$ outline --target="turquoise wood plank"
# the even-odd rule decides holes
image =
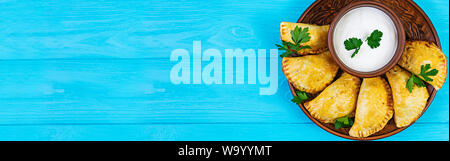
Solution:
[[[128,125],[106,124],[104,125],[50,125],[28,126],[0,126],[0,136],[3,136],[1,140],[99,140],[147,140],[170,141],[178,140],[187,141],[207,141],[211,140],[226,141],[256,141],[260,140],[277,141],[314,141],[318,140],[325,141],[343,141],[344,139],[333,135],[321,129],[314,124],[161,124],[139,125]],[[439,140],[443,141],[448,140],[448,124],[417,124],[396,135],[382,140],[400,141],[412,141],[419,140],[432,141]]]
[[[112,59],[108,60],[35,60],[0,61],[0,87],[0,125],[30,124],[119,123],[208,123],[312,123],[296,105],[291,102],[292,97],[284,77],[279,70],[279,91],[275,95],[265,96],[259,95],[259,88],[267,86],[262,84],[248,85],[211,85],[199,84],[175,85],[170,82],[169,77],[170,65],[175,64],[167,59]],[[439,123],[448,122],[448,105],[435,103],[418,122]]]
[[[428,1],[415,1],[426,13],[429,17],[433,24],[436,29],[440,39],[443,52],[447,57],[447,61],[449,61],[449,21],[449,1],[443,0],[432,0]],[[435,109],[444,113],[449,114],[449,104],[449,73],[447,73],[447,79],[442,89],[438,91],[435,98],[430,107],[430,109]],[[448,123],[448,116],[447,119],[443,119]],[[429,119],[433,119],[431,116]]]
[[[227,48],[258,48],[271,49],[275,43],[279,43],[278,27],[279,21],[295,21],[312,1],[273,1],[264,3],[252,1],[146,1],[142,0],[122,1],[92,1],[80,0],[58,1],[28,1],[0,0],[0,81],[0,140],[344,140],[325,132],[308,120],[298,107],[290,102],[291,96],[284,77],[280,70],[278,74],[279,81],[278,92],[271,96],[258,96],[260,85],[174,85],[170,83],[168,73],[173,64],[168,60],[171,50],[178,48],[192,49],[192,41],[201,39],[203,49],[216,48],[222,51]],[[448,140],[449,90],[447,81],[426,113],[410,128],[385,140]],[[416,1],[430,17],[438,32],[444,53],[448,56],[448,37],[449,33],[448,0]]]
[[[179,48],[191,49],[193,40],[202,40],[205,48],[217,48],[221,50],[228,48],[260,48],[267,49],[274,48],[274,44],[279,42],[279,21],[296,21],[302,12],[313,1],[280,1],[266,2],[229,0],[225,1],[172,1],[160,0],[150,1],[146,0],[114,1],[92,1],[80,0],[54,1],[36,0],[23,3],[15,1],[0,1],[0,8],[0,49],[0,59],[34,59],[57,58],[148,58],[159,57],[167,58],[172,50]]]
[[[274,1],[261,3],[250,1],[244,2],[235,0],[221,1],[149,1],[143,0],[121,1],[88,1],[84,0],[52,1],[37,0],[24,3],[13,1],[0,1],[0,12],[2,16],[0,30],[0,59],[32,59],[55,58],[107,58],[111,57],[124,58],[136,58],[167,57],[172,50],[178,48],[192,49],[192,40],[202,40],[205,48],[213,47],[218,49],[235,48],[274,48],[273,44],[279,42],[278,24],[282,21],[295,21],[313,0],[293,1]],[[440,35],[444,51],[448,54],[448,13],[448,1],[438,0],[430,1],[416,1],[430,16]]]
[[[0,116],[0,124],[40,124],[63,123],[129,123],[174,122],[281,122],[303,122],[308,120],[296,106],[289,101],[292,97],[287,90],[280,90],[280,94],[268,96],[259,96],[260,85],[173,85],[169,79],[169,65],[174,64],[167,59],[150,59],[144,60],[128,59],[112,60],[85,60],[81,61],[73,60],[53,60],[3,61],[0,65],[0,87]],[[280,81],[279,88],[288,89],[287,81]]]

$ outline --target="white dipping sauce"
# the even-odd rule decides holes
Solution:
[[[397,46],[397,32],[393,21],[384,11],[371,7],[359,7],[348,12],[337,22],[333,35],[333,43],[336,54],[341,61],[348,67],[360,72],[369,72],[377,70],[387,65],[394,56]],[[353,59],[351,56],[355,50],[346,50],[345,48],[344,41],[353,37],[361,39],[363,42],[359,51]],[[366,38],[375,30],[380,30],[383,34],[379,48],[371,49],[367,43]]]

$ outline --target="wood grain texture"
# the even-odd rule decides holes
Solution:
[[[321,129],[316,124],[256,124],[252,123],[246,124],[209,124],[147,124],[116,124],[78,125],[67,124],[57,125],[39,125],[35,126],[31,125],[15,126],[0,126],[0,135],[5,138],[1,140],[94,140],[108,141],[115,140],[144,140],[171,141],[182,140],[205,141],[215,140],[222,141],[258,141],[262,140],[273,141],[345,141],[345,139],[337,137]],[[448,124],[415,124],[402,132],[391,137],[379,140],[382,141],[394,141],[398,140],[409,141],[423,140],[425,141],[444,140],[441,133],[435,130],[437,129],[448,131]]]
[[[141,0],[121,1],[117,0],[103,1],[72,0],[64,1],[32,1],[0,0],[0,108],[0,140],[344,140],[326,132],[315,125],[306,117],[296,105],[290,102],[291,96],[287,83],[280,69],[278,92],[271,96],[259,96],[260,84],[250,85],[174,85],[170,82],[168,73],[174,63],[169,61],[170,51],[179,48],[192,49],[192,41],[201,40],[203,49],[214,48],[223,51],[227,48],[257,48],[269,49],[279,42],[278,26],[281,21],[296,21],[313,0],[297,1],[287,0],[270,2],[246,1],[149,1]],[[425,114],[410,128],[384,140],[448,140],[449,90],[447,81]],[[448,57],[448,1],[417,1],[433,22],[439,34],[444,52]]]
[[[279,41],[278,27],[281,20],[295,20],[310,3],[295,5],[296,1],[285,1],[266,3],[251,1],[244,2],[235,0],[229,1],[194,1],[136,0],[123,1],[119,0],[103,1],[74,0],[62,1],[52,1],[38,0],[25,3],[12,0],[0,1],[0,14],[4,15],[0,22],[5,25],[0,26],[0,59],[34,59],[57,58],[167,58],[172,50],[179,48],[192,49],[192,41],[201,39],[203,48],[216,48],[222,50],[228,48],[269,48]]]

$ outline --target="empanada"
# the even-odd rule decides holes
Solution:
[[[386,73],[389,82],[392,89],[393,101],[394,105],[393,107],[395,112],[394,116],[395,122],[397,127],[402,127],[407,126],[418,119],[426,105],[429,94],[426,87],[417,87],[416,85],[413,89],[411,93],[406,86],[406,84],[411,75],[409,72],[403,69],[398,66],[396,66]]]
[[[350,136],[357,137],[367,137],[383,129],[386,124],[392,117],[394,112],[393,107],[392,95],[390,88],[388,84],[384,78],[378,77],[368,78],[363,79],[359,93],[357,103],[354,123],[349,132]]]
[[[331,83],[335,76],[338,70],[338,66],[333,60],[329,52],[328,51],[317,55],[308,55],[300,57],[284,57],[282,61],[282,65],[283,71],[287,79],[299,90],[309,93],[314,94],[322,90]]]
[[[293,43],[291,36],[291,31],[295,29],[296,26],[303,28],[308,28],[310,35],[311,39],[307,42],[300,45],[308,45],[313,49],[303,49],[297,52],[301,55],[310,54],[316,54],[321,53],[327,50],[328,46],[327,44],[329,25],[321,26],[309,24],[297,23],[285,22],[281,22],[280,27],[281,40]]]
[[[354,112],[361,81],[360,82],[360,78],[351,75],[344,72],[336,81],[329,86],[315,98],[308,102],[304,103],[305,107],[313,117],[325,123],[333,123],[338,118],[350,115]]]
[[[445,82],[447,74],[447,59],[443,52],[437,46],[430,42],[420,41],[414,41],[412,42],[407,42],[405,46],[405,50],[399,62],[400,66],[413,73],[423,79],[423,77],[419,75],[421,71],[421,66],[423,65],[430,64],[432,69],[438,70],[438,75],[429,77],[434,81],[426,81],[430,84],[436,89],[439,90]]]

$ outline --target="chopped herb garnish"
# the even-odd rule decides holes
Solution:
[[[361,39],[355,38],[350,38],[346,40],[345,41],[344,43],[346,50],[351,50],[355,49],[355,50],[351,57],[353,58],[359,51],[361,47],[361,46],[363,43]]]
[[[311,38],[309,32],[308,34],[309,28],[307,28],[307,27],[303,29],[298,27],[297,25],[294,30],[291,31],[291,36],[293,41],[296,45],[300,45],[301,43],[305,43],[309,41],[310,39]]]
[[[382,38],[383,34],[382,32],[378,30],[374,30],[371,34],[366,40],[371,49],[374,49],[380,46],[380,42]]]
[[[344,41],[344,43],[346,50],[350,51],[351,50],[355,50],[351,56],[352,59],[359,51],[363,42],[361,39],[353,37],[354,38],[350,38]],[[383,33],[382,32],[378,30],[374,30],[369,37],[367,37],[366,41],[367,41],[369,46],[373,49],[378,47],[380,46],[380,42],[383,35]]]
[[[348,128],[352,126],[353,125],[353,121],[349,116],[346,116],[336,119],[334,125],[335,125],[335,129],[339,129],[343,127],[346,128]]]
[[[289,55],[296,53],[292,50],[290,49],[293,48],[295,45],[289,42],[287,42],[283,41],[282,44],[282,45],[275,44],[278,48],[278,50],[284,50],[284,53],[281,54],[280,57],[284,57],[291,56]]]
[[[409,92],[413,92],[412,91],[414,87],[414,83],[415,84],[419,87],[425,87],[425,85],[423,81],[415,75],[413,73],[410,78],[408,80],[406,86],[407,89],[408,87]]]
[[[438,71],[439,70],[434,69],[430,70],[431,69],[431,65],[429,64],[425,64],[427,65],[421,65],[421,73],[419,74],[425,81],[429,81],[430,82],[434,80],[429,77],[437,75]],[[408,80],[406,84],[406,89],[407,87],[409,91],[412,92],[415,83],[418,87],[425,87],[425,83],[419,78],[419,76],[412,74],[410,78]]]
[[[291,39],[294,43],[283,41],[282,40],[282,45],[275,44],[278,48],[278,50],[282,50],[286,51],[279,56],[282,57],[286,57],[298,52],[299,51],[303,49],[311,49],[311,47],[307,45],[300,45],[307,42],[311,39],[309,38],[311,38],[308,32],[309,30],[309,28],[302,28],[297,26],[290,32],[291,34]]]
[[[432,81],[434,80],[429,77],[430,76],[436,76],[438,74],[438,70],[434,69],[430,70],[431,68],[430,64],[426,64],[425,66],[423,65],[421,65],[421,71],[420,76],[422,76],[423,77],[425,81]],[[428,71],[429,70],[431,71]]]
[[[291,100],[293,103],[300,104],[302,103],[309,98],[309,96],[306,92],[300,91],[296,91],[297,96],[296,96]]]

